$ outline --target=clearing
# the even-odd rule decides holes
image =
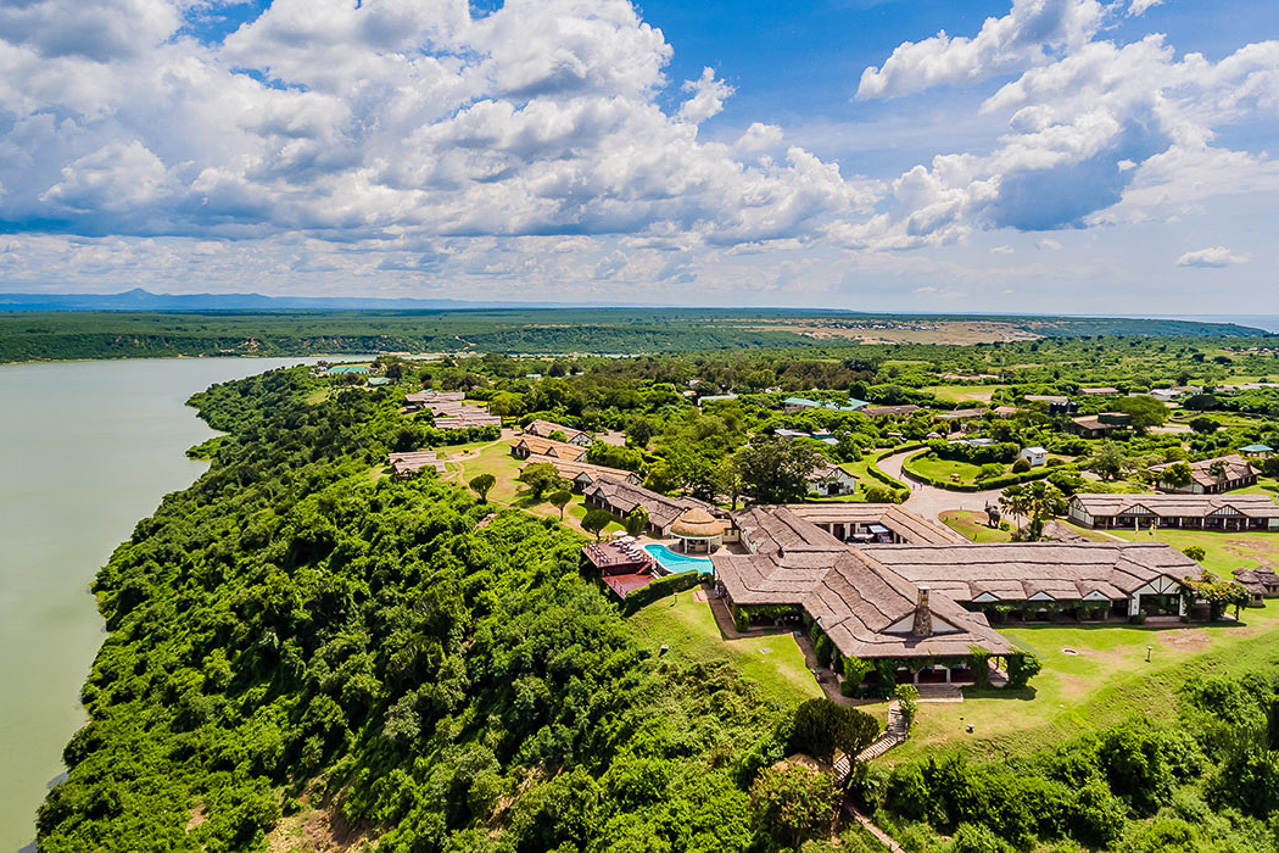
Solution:
[[[653,602],[630,617],[642,638],[656,648],[667,643],[671,653],[697,662],[727,658],[738,671],[759,683],[765,696],[782,704],[793,704],[825,695],[807,666],[803,655],[792,634],[787,632],[729,640],[722,635],[708,602],[695,600],[695,589]]]
[[[963,704],[921,704],[916,731],[905,744],[888,754],[887,761],[921,757],[956,747],[984,757],[1028,754],[1084,732],[1114,725],[1133,717],[1168,719],[1177,713],[1177,689],[1197,675],[1240,673],[1276,662],[1276,644],[1279,640],[1279,602],[1271,600],[1262,608],[1245,608],[1240,623],[1163,627],[1142,627],[1123,624],[1031,624],[1005,628],[999,631],[1019,646],[1036,652],[1045,667],[1025,690],[966,691]],[[1147,646],[1151,646],[1151,663],[1146,662]]]

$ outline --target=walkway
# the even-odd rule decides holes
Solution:
[[[876,464],[883,472],[911,487],[911,494],[903,504],[904,508],[930,520],[938,520],[941,513],[950,510],[968,510],[982,513],[988,504],[997,504],[1002,490],[997,489],[975,492],[960,492],[941,489],[916,480],[904,471],[902,463],[908,457],[924,451],[912,450],[889,456]]]

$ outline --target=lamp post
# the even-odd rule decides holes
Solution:
[[[1151,662],[1151,658],[1152,646],[1147,644],[1146,649],[1147,653],[1146,658],[1146,662]]]

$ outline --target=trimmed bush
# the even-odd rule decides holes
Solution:
[[[623,610],[628,616],[648,604],[661,598],[696,587],[705,580],[709,583],[711,575],[690,571],[661,578],[643,587],[632,592],[624,599]]]

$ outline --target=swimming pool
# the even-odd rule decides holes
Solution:
[[[652,544],[644,546],[645,550],[667,571],[671,573],[681,573],[691,571],[700,571],[707,572],[711,571],[711,561],[707,558],[694,557],[673,551],[661,544]]]

